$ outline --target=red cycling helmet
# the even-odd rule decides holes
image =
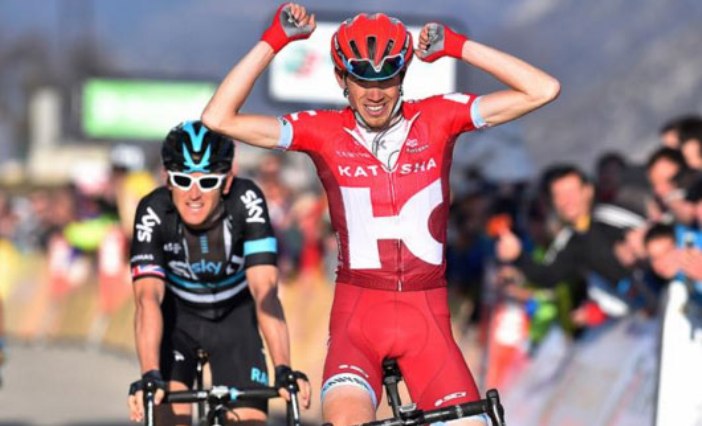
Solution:
[[[412,36],[401,21],[381,13],[377,13],[372,15],[360,14],[353,18],[343,22],[333,36],[331,43],[331,54],[336,68],[341,71],[349,73],[360,80],[375,81],[390,79],[406,69],[413,56],[413,49]]]

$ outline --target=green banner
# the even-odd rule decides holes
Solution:
[[[169,130],[182,121],[199,119],[200,115],[216,88],[215,83],[151,80],[91,79],[84,84],[82,95],[82,128],[87,137],[113,139],[162,140]]]

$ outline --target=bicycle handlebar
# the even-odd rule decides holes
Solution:
[[[465,417],[482,414],[486,414],[490,417],[493,426],[505,426],[504,417],[504,410],[500,402],[498,393],[495,389],[491,389],[486,393],[486,398],[477,401],[454,405],[429,411],[416,410],[399,418],[393,418],[365,423],[356,426],[409,426],[414,425],[429,424],[437,422],[454,420]]]
[[[191,390],[166,392],[162,403],[195,403],[204,401],[210,403],[214,401],[218,404],[236,401],[242,399],[269,399],[276,398],[280,396],[278,389],[273,387],[257,388],[239,388],[223,386],[215,386],[210,389],[204,390]],[[300,415],[297,396],[297,390],[296,386],[289,390],[291,399],[288,403],[288,425],[300,426]],[[145,410],[145,425],[151,426],[154,425],[154,394],[157,389],[147,387],[144,392]]]
[[[170,403],[194,403],[202,401],[207,401],[210,396],[222,398],[226,402],[230,402],[242,399],[269,399],[278,397],[279,393],[277,389],[271,387],[265,388],[239,389],[241,388],[221,386],[216,386],[208,390],[194,390],[167,392],[163,402]]]

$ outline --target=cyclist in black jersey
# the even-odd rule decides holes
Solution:
[[[183,123],[170,131],[162,146],[162,160],[168,175],[168,183],[143,198],[137,209],[131,253],[131,266],[136,303],[135,324],[136,344],[142,375],[130,388],[129,406],[131,419],[139,422],[143,418],[142,389],[148,380],[158,386],[157,403],[163,397],[163,390],[184,390],[193,385],[198,349],[208,352],[213,384],[242,387],[268,386],[268,377],[260,332],[266,340],[275,370],[275,386],[282,387],[295,378],[300,388],[300,401],[303,406],[309,406],[310,387],[305,375],[290,369],[289,338],[281,304],[277,296],[276,244],[262,192],[252,181],[234,176],[231,171],[234,154],[234,143],[196,121]],[[235,402],[231,417],[256,424],[264,424],[267,416],[266,402]],[[159,412],[164,424],[191,424],[190,405],[175,404]]]

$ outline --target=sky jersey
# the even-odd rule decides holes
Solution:
[[[142,199],[137,210],[131,253],[131,270],[133,282],[146,276],[160,278],[166,282],[167,290],[178,304],[206,318],[218,318],[226,313],[243,298],[251,299],[245,274],[246,268],[256,265],[277,265],[277,244],[269,219],[266,202],[260,189],[249,179],[235,178],[228,194],[223,196],[223,209],[221,218],[206,230],[192,230],[181,221],[168,189],[162,186]]]
[[[304,152],[310,156],[328,196],[332,224],[340,244],[337,281],[368,288],[402,291],[410,291],[444,287],[446,230],[449,208],[449,174],[454,144],[459,135],[482,126],[477,109],[476,95],[454,93],[403,103],[401,113],[406,121],[406,136],[393,167],[389,168],[376,158],[361,141],[361,134],[352,109],[305,111],[286,115],[281,118],[281,138],[278,148]]]

